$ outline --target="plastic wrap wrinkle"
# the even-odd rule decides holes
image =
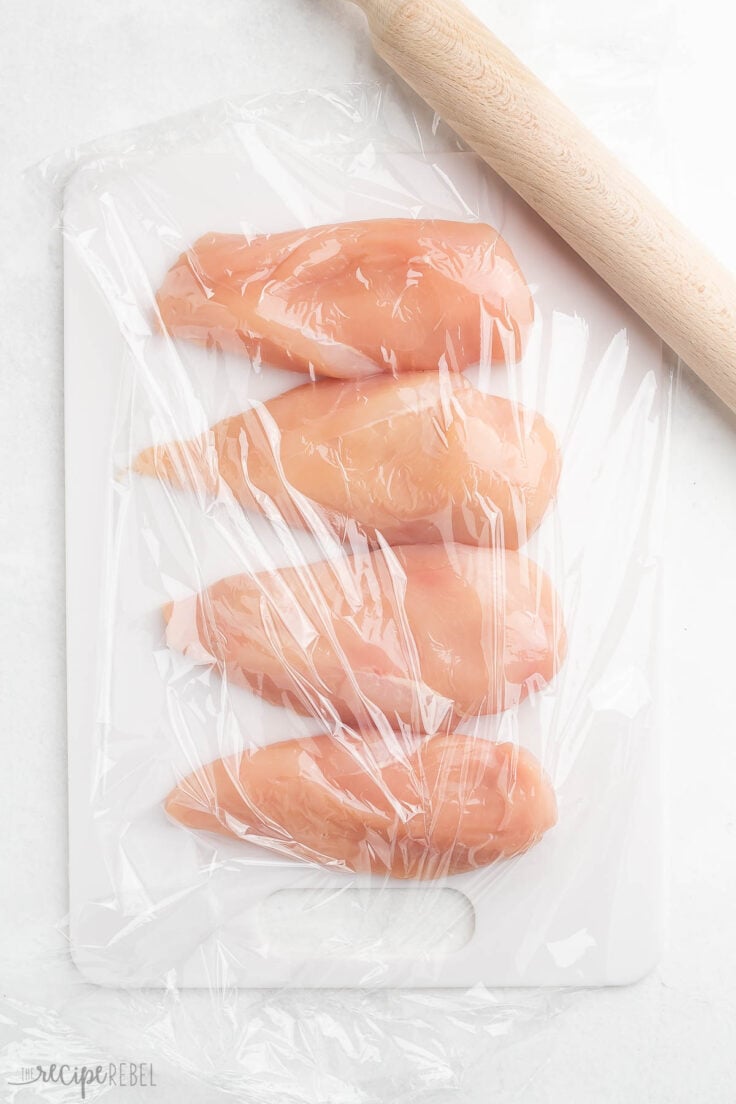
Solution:
[[[629,983],[651,968],[660,946],[658,761],[656,719],[660,520],[671,376],[657,339],[443,126],[390,87],[359,86],[233,103],[76,154],[64,196],[70,835],[70,910],[52,975],[61,992],[77,969],[77,997],[45,1031],[83,1061],[125,1046],[220,1097],[347,1103],[464,1098],[466,1078],[551,1018],[575,987]],[[54,1059],[13,1008],[10,1066]]]

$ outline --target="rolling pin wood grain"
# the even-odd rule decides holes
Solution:
[[[389,65],[614,289],[732,410],[736,411],[736,280],[668,211],[496,37],[457,0],[353,0],[367,15],[375,48]]]

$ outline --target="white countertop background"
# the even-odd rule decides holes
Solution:
[[[34,196],[22,170],[58,149],[228,96],[381,77],[383,70],[369,46],[360,14],[341,0],[63,0],[0,0],[0,435],[2,494],[0,505],[0,747],[0,799],[5,830],[0,836],[0,963],[38,961],[39,940],[66,910],[66,842],[62,380],[60,247],[50,198]],[[435,1098],[481,1104],[511,1100],[532,1104],[734,1104],[736,1100],[736,444],[736,422],[696,382],[684,377],[674,415],[669,503],[663,736],[669,827],[669,921],[666,951],[656,972],[633,988],[577,994],[544,1031],[501,1053],[490,1077]],[[721,0],[621,0],[607,8],[572,0],[473,0],[471,6],[656,189],[725,262],[736,269],[736,143],[733,138],[736,79],[732,46],[736,18]],[[200,1087],[186,1093],[161,1077],[159,1089],[140,1093],[140,1099],[205,1104],[223,1099]],[[648,64],[664,69],[658,112],[651,111],[651,93],[639,85]],[[12,1068],[13,1018],[22,1014],[0,1000],[0,1058],[3,1054],[3,1014],[11,1021],[7,1054]],[[132,1104],[136,1094],[122,1089],[103,1098]],[[24,1093],[18,1104],[48,1098]],[[256,1088],[243,1104],[262,1100]],[[404,1095],[385,1104],[410,1104]],[[326,1095],[314,1104],[339,1104]]]

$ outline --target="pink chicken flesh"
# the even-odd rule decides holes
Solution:
[[[259,511],[292,525],[315,529],[322,524],[349,540],[353,521],[372,539],[378,534],[391,544],[445,541],[517,547],[537,528],[556,490],[561,462],[554,435],[542,417],[512,402],[477,391],[462,377],[430,372],[353,381],[326,381],[295,388],[246,412],[219,422],[201,438],[155,446],[142,452],[134,462],[134,470],[178,486],[215,495],[229,492],[242,507]]]
[[[199,663],[205,663],[268,700],[323,719],[332,726],[338,719],[365,727],[410,726],[413,731],[433,733],[454,728],[462,720],[510,708],[551,681],[564,659],[567,644],[557,597],[548,577],[529,560],[515,552],[445,544],[401,546],[277,571],[226,577],[202,593],[170,604],[164,609],[168,645]]]
[[[507,363],[519,360],[534,313],[532,296],[511,250],[496,230],[482,223],[388,219],[316,227],[253,237],[215,233],[204,235],[170,268],[156,297],[162,326],[173,336],[215,348],[239,352],[277,367],[339,378],[439,368],[462,370],[481,361]]]
[[[185,778],[168,796],[165,810],[174,820],[190,828],[207,830],[263,845],[284,854],[335,868],[405,879],[435,879],[472,870],[526,851],[557,822],[555,794],[535,757],[514,745],[455,735],[437,736],[423,741],[414,752],[392,751],[376,733],[357,741],[326,735],[280,743],[210,763]]]

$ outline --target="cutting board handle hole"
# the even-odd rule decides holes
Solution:
[[[302,958],[339,958],[383,961],[444,956],[458,952],[470,942],[475,930],[475,910],[467,896],[458,890],[441,886],[420,885],[406,888],[379,885],[374,888],[282,889],[270,895],[259,906],[258,927],[264,953],[271,956]]]

